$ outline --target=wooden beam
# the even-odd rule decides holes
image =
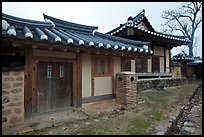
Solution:
[[[32,67],[31,65],[32,69],[31,67],[32,79],[32,112],[36,112],[37,110],[37,93],[36,89],[37,85],[36,86],[37,82],[36,84],[37,76],[37,60],[33,58],[32,61]]]
[[[81,53],[78,53],[77,56],[77,90],[76,103],[76,107],[81,107],[82,105],[82,57]]]
[[[22,46],[22,45],[16,42],[12,42],[12,47],[18,47]]]
[[[34,49],[38,48],[38,46],[36,45],[32,45],[33,50]]]
[[[164,45],[163,49],[164,47],[164,72],[166,72],[166,47]]]
[[[76,53],[70,52],[65,52],[67,53],[60,51],[51,51],[36,49],[34,49],[33,52],[33,56],[48,57],[63,58],[76,58]]]
[[[24,88],[24,100],[25,114],[25,118],[30,118],[32,114],[32,49],[29,49],[25,51],[25,71],[24,69],[25,74],[23,75],[25,75],[24,82],[25,83]]]
[[[66,48],[64,48],[63,51],[66,52],[69,50]]]
[[[91,95],[93,98],[94,94],[94,80],[95,66],[95,58],[93,54],[91,57]]]

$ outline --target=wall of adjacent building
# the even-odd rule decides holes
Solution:
[[[2,126],[4,127],[11,126],[15,126],[23,123],[24,121],[24,71],[22,70],[18,70],[14,71],[2,72]]]
[[[181,77],[181,67],[179,66],[172,66],[171,68],[171,72],[173,75],[173,77]]]
[[[148,72],[152,72],[152,58],[148,59],[148,60],[147,64],[148,62],[147,68],[148,66],[147,71]]]
[[[121,57],[114,57],[114,61],[113,70],[114,79],[114,83],[116,83],[116,74],[119,72],[121,72]],[[113,93],[115,93],[116,85],[114,85],[114,89]]]
[[[171,49],[166,49],[166,72],[169,72],[170,74],[170,54],[169,50]]]
[[[90,97],[91,95],[91,55],[89,54],[82,54],[82,98],[85,97]]]
[[[91,97],[91,55],[89,54],[82,54],[82,98]],[[94,96],[97,96],[111,94],[114,92],[115,85],[112,84],[116,82],[113,82],[112,81],[112,77],[106,76],[108,77],[94,77]],[[114,57],[113,62],[113,75],[114,81],[115,81],[116,73],[121,72],[121,58],[119,57]]]
[[[154,47],[154,55],[160,56],[160,72],[164,72],[165,70],[164,66],[165,68],[165,63],[164,65],[165,61],[164,62],[165,58],[163,57],[165,57],[164,52],[164,47],[156,45],[152,46]],[[169,72],[170,71],[169,66],[169,53],[167,49],[165,55],[166,53],[166,67],[167,71],[165,72]]]

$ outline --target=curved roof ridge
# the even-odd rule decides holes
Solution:
[[[186,36],[182,36],[178,35],[170,34],[159,32],[156,31],[156,33],[161,34],[168,36],[176,37],[183,38],[189,38]]]
[[[145,16],[145,9],[143,9],[140,13],[133,18],[133,20],[134,22],[143,16]]]
[[[5,19],[9,22],[16,23],[21,23],[31,25],[36,25],[49,26],[53,26],[51,23],[43,21],[38,21],[27,19],[17,17],[13,16],[3,13],[2,14],[2,20]]]
[[[101,33],[97,31],[96,30],[95,35],[99,35],[105,37],[109,37],[111,39],[123,42],[128,43],[139,45],[148,45],[150,42],[135,40],[133,40],[120,37],[110,35]]]
[[[99,28],[97,26],[93,26],[83,25],[71,22],[70,22],[56,18],[49,16],[43,13],[44,19],[46,19],[46,18],[51,20],[51,22],[52,20],[54,24],[57,23],[57,24],[66,25],[67,27],[67,25],[74,28],[83,28],[84,29],[95,30]]]

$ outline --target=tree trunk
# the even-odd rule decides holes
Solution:
[[[192,57],[193,57],[193,43],[192,43],[188,45],[189,49],[189,56]]]

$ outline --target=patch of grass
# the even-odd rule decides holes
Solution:
[[[72,133],[72,135],[111,135],[112,131],[110,128],[106,127],[95,126],[91,126],[88,128],[82,129],[76,132]]]
[[[163,116],[161,111],[150,111],[144,114],[145,116],[145,117],[138,119],[140,118],[133,120],[135,121],[132,121],[128,127],[127,131],[129,134],[136,135],[140,135],[145,133],[145,130],[158,121],[162,119]]]

